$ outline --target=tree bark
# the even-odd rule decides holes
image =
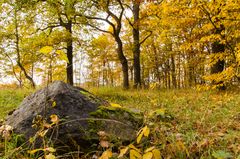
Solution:
[[[67,67],[66,72],[67,70],[67,84],[68,82],[71,86],[72,85],[74,84],[73,75],[73,47],[72,32],[72,22],[73,21],[69,20],[65,27],[68,32],[69,32],[71,37],[70,38],[67,42],[67,56],[68,60]]]
[[[134,72],[134,88],[137,88],[141,86],[141,74],[140,57],[140,42],[139,25],[139,19],[140,5],[140,1],[134,0],[133,3],[133,16],[134,20],[133,25],[133,31],[132,29],[133,35],[133,54],[134,60],[133,64]]]
[[[175,70],[176,72],[175,65],[175,59],[174,55],[171,54],[171,67],[172,65],[171,72],[172,80],[172,84],[174,88],[177,88],[176,74]]]
[[[123,45],[121,40],[119,36],[117,35],[114,36],[117,43],[117,51],[118,57],[122,66],[123,80],[123,87],[124,89],[128,89],[129,87],[129,81],[128,66],[128,62],[125,56],[124,57],[123,49]]]
[[[218,60],[211,68],[211,74],[215,74],[220,73],[224,70],[225,62],[225,60]],[[212,53],[214,54],[221,53],[225,51],[225,45],[220,43],[221,42],[217,41],[213,43],[212,42],[211,48],[212,46]],[[218,89],[223,90],[227,89],[226,88],[226,86],[224,86],[223,81],[217,82],[217,83],[213,81],[212,85],[213,84],[221,85],[218,88]],[[225,29],[223,25],[221,25],[220,28],[216,29],[216,30],[215,34],[219,34],[219,36],[224,29]]]

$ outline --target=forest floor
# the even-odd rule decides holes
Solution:
[[[148,145],[141,144],[147,147],[153,145],[159,148],[161,155],[165,158],[217,158],[221,159],[230,158],[236,158],[240,159],[240,94],[236,91],[227,91],[223,92],[213,91],[209,91],[199,92],[195,90],[187,89],[189,90],[131,90],[127,91],[116,88],[89,88],[89,91],[104,99],[128,108],[139,109],[144,112],[147,119],[148,115],[157,110],[162,112],[162,117],[170,115],[172,119],[164,120],[159,119],[153,120],[146,120],[146,125],[149,125],[150,129],[150,135]],[[31,91],[15,90],[8,90],[4,89],[0,91],[0,118],[3,119],[9,111],[18,106],[24,97],[28,95]]]

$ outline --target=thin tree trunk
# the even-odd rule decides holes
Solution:
[[[20,40],[19,36],[18,27],[17,12],[17,10],[15,7],[14,10],[15,8],[14,15],[15,30],[15,34],[16,42],[15,40],[16,46],[17,60],[17,64],[23,72],[25,76],[30,82],[33,88],[37,87],[36,86],[34,81],[32,77],[28,75],[27,71],[26,70],[22,64],[21,62],[21,58],[19,44]]]
[[[160,76],[159,67],[159,61],[157,53],[157,49],[154,43],[153,42],[152,46],[154,54],[154,59],[155,69],[155,73],[159,83],[160,85],[160,80],[161,80]]]
[[[67,56],[68,60],[67,67],[66,72],[67,70],[67,84],[68,82],[71,86],[72,85],[74,84],[73,77],[73,47],[72,32],[72,22],[73,21],[69,20],[65,27],[66,29],[70,34],[70,38],[67,42]]]
[[[171,54],[171,67],[172,65],[171,72],[172,80],[172,84],[174,88],[177,88],[176,74],[175,71],[176,71],[175,66],[175,60],[174,55]]]

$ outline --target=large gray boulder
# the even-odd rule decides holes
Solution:
[[[11,125],[14,129],[14,133],[23,134],[28,139],[34,136],[39,129],[40,128],[32,128],[33,121],[41,118],[46,120],[50,124],[50,116],[54,114],[58,116],[60,122],[49,130],[46,136],[50,138],[53,143],[59,146],[70,146],[77,145],[81,147],[90,146],[92,143],[97,142],[99,137],[97,133],[100,131],[104,131],[112,141],[129,141],[134,140],[136,132],[142,123],[142,117],[140,113],[131,111],[123,108],[111,106],[107,101],[100,99],[82,88],[74,87],[61,81],[57,81],[42,89],[37,91],[24,99],[21,105],[12,114],[7,117],[6,122],[7,125]]]

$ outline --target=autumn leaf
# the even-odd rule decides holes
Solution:
[[[142,159],[152,159],[153,155],[153,153],[152,152],[148,152],[144,154]]]
[[[154,145],[153,147],[147,148],[144,152],[146,153],[151,151],[155,149]]]
[[[152,152],[154,157],[154,159],[161,159],[162,157],[161,158],[161,153],[158,149],[154,149]]]
[[[46,46],[42,47],[39,51],[40,53],[47,54],[51,53],[53,51],[53,47],[51,46]]]
[[[55,100],[54,102],[53,100],[52,105],[53,108],[56,107],[57,104]]]
[[[118,157],[118,158],[122,157],[126,154],[129,149],[128,145],[127,147],[126,147],[122,149],[120,149],[120,153]]]
[[[130,152],[130,159],[141,159],[142,157],[142,155],[137,151],[133,149],[131,149]]]
[[[45,159],[56,159],[56,156],[50,153],[51,154],[46,155]]]
[[[149,130],[148,126],[146,126],[140,130],[138,134],[137,141],[138,145],[139,144],[143,136],[148,137],[150,132],[150,128]]]
[[[131,143],[128,147],[134,150],[140,152],[138,153],[142,152],[132,144]]]
[[[108,159],[112,157],[112,151],[108,149],[109,150],[104,151],[100,158],[98,159]]]
[[[29,150],[28,153],[32,155],[33,154],[34,154],[39,151],[40,151],[44,150],[40,148],[39,149]]]
[[[114,103],[110,103],[111,106],[114,107],[118,108],[122,108],[122,106],[118,104]]]
[[[143,129],[144,136],[148,137],[150,132],[150,128],[149,130],[148,126],[145,126]]]
[[[56,53],[57,54],[58,54],[60,59],[66,61],[68,64],[69,62],[68,58],[66,54],[66,53],[61,50],[57,50]]]
[[[59,119],[57,115],[54,114],[50,116],[52,124],[53,123],[54,124],[58,124],[59,123]]]
[[[52,147],[47,147],[49,148],[45,148],[45,151],[52,152],[50,153],[57,152],[55,151],[57,150]]]
[[[137,143],[139,144],[144,134],[142,130],[139,135],[137,137]]]

